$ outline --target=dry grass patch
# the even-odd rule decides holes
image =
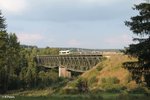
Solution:
[[[133,84],[129,83],[131,82],[131,75],[128,70],[124,69],[122,64],[125,62],[131,61],[135,61],[138,59],[128,57],[128,56],[121,54],[113,54],[109,55],[103,55],[108,57],[104,60],[98,64],[90,70],[82,74],[80,77],[84,78],[88,80],[89,86],[91,89],[94,88],[101,88],[109,86],[116,87],[118,84],[119,88],[122,87],[128,87],[126,88],[135,87],[133,86],[129,86],[131,85],[135,85],[137,84]],[[104,83],[100,82],[104,79],[108,79],[106,78],[110,79],[109,78],[113,80],[111,81],[116,81],[112,79],[114,79],[118,80],[118,83],[109,83],[109,80],[108,83]],[[76,81],[77,80],[73,81],[67,85],[67,87],[72,86],[70,85],[76,82]]]

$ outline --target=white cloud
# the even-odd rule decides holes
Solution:
[[[34,45],[38,43],[39,41],[43,41],[45,38],[43,35],[39,34],[32,34],[26,33],[28,34],[24,33],[20,33],[22,34],[17,34],[19,41],[23,44],[30,44]]]
[[[10,12],[11,12],[15,13],[20,12],[26,8],[27,4],[28,3],[24,0],[0,0],[0,9]]]
[[[138,4],[146,1],[143,0],[132,0],[136,3],[134,4]]]
[[[121,1],[122,0],[78,0],[82,2],[95,3],[95,2],[98,3],[96,2],[101,3],[109,3]]]
[[[89,3],[95,3],[106,4],[104,5],[108,4],[111,4],[124,1],[125,0],[77,0],[82,2],[86,3],[84,2]],[[139,3],[143,1],[144,0],[131,0],[135,3]]]
[[[132,37],[128,35],[124,34],[123,35],[116,37],[109,37],[106,39],[104,41],[105,44],[108,44],[109,47],[109,45],[112,46],[118,46],[124,44],[124,46],[126,46],[132,43]]]
[[[80,46],[81,43],[77,40],[75,39],[73,39],[69,41],[68,44],[69,46],[73,47]]]
[[[123,3],[128,2],[132,3],[131,2],[135,3],[143,1],[144,0],[132,0],[128,1],[124,0],[37,0],[39,1],[35,0],[28,0],[28,2],[32,8],[34,5],[42,6],[40,5],[49,5],[51,7],[55,6],[55,7],[57,6],[61,8],[61,6],[65,6],[64,7],[68,6],[73,7],[71,6],[75,7],[79,7],[81,8],[86,6],[90,7],[91,6],[108,6],[118,3],[120,3],[125,4]]]
[[[56,4],[60,5],[58,4],[62,5],[61,4],[69,5],[73,5],[74,7],[74,5],[79,6],[80,5],[85,6],[86,5],[90,6],[94,4],[95,5],[105,6],[110,5],[115,3],[125,1],[123,0],[47,0],[46,1],[50,3],[48,4],[58,5]]]

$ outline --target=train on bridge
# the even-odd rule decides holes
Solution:
[[[103,52],[97,51],[81,51],[77,50],[79,51],[66,50],[60,50],[59,53],[59,55],[102,55]]]

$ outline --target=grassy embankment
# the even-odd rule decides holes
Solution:
[[[120,54],[114,54],[112,55],[107,55],[108,58],[105,60],[104,60],[95,66],[95,67],[81,75],[79,78],[83,78],[87,80],[90,90],[99,89],[101,90],[114,89],[112,88],[117,89],[126,88],[130,90],[135,88],[139,86],[132,80],[131,74],[127,71],[129,70],[124,69],[122,63],[129,61],[134,61],[137,59],[133,58],[129,58],[128,56]],[[76,83],[78,79],[68,83],[68,85],[64,88],[74,88]]]

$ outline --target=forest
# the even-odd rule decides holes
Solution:
[[[59,51],[59,49],[55,48],[48,48],[50,47],[44,48],[40,48],[40,49],[35,46],[30,46],[20,45],[20,43],[18,41],[17,36],[13,33],[7,33],[5,19],[0,12],[0,93],[5,93],[10,90],[22,89],[41,88],[48,86],[56,82],[61,81],[61,80],[58,76],[57,71],[45,70],[36,66],[36,63],[34,59],[36,55],[58,55]]]

